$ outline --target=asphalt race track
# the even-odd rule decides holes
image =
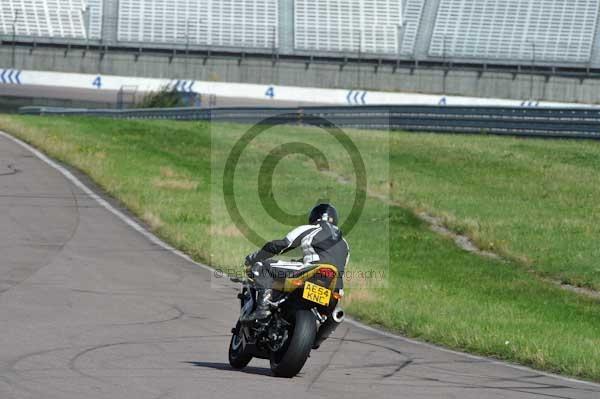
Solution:
[[[133,228],[135,222],[125,222],[58,171],[36,157],[32,152],[0,135],[0,398],[68,399],[117,398],[241,398],[245,397],[286,398],[486,398],[600,398],[600,386],[578,382],[488,360],[455,353],[369,330],[347,323],[309,359],[302,373],[292,380],[272,378],[266,361],[253,361],[244,372],[231,370],[227,361],[229,332],[236,318],[235,285],[211,278],[211,271],[184,259]]]

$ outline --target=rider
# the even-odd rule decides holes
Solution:
[[[246,257],[246,266],[252,266],[250,270],[255,281],[258,293],[256,310],[243,319],[246,321],[266,319],[270,314],[269,303],[272,293],[273,276],[286,276],[290,274],[317,264],[330,264],[337,267],[339,273],[336,288],[342,291],[342,278],[349,256],[349,247],[338,226],[338,216],[337,211],[333,205],[322,202],[311,210],[308,220],[308,225],[299,226],[286,235],[285,239],[268,242],[259,250]],[[293,262],[269,260],[271,257],[285,253],[300,246],[303,253],[302,262]]]

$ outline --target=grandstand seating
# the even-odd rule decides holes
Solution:
[[[401,37],[401,55],[410,55],[414,54],[416,41],[421,22],[425,0],[406,0],[404,7],[404,25]]]
[[[33,42],[41,38],[47,38],[64,43],[72,39],[100,39],[109,46],[130,45],[142,47],[171,46],[180,49],[184,46],[227,47],[242,51],[250,48],[267,52],[346,56],[360,52],[367,57],[394,58],[400,55],[422,61],[456,60],[460,62],[561,65],[579,64],[588,67],[600,67],[600,51],[594,51],[594,43],[600,35],[598,27],[599,0],[290,0],[0,0],[0,37],[12,36],[13,24],[20,39],[31,37]]]
[[[599,0],[476,0],[440,0],[437,16],[428,55],[439,57],[544,61],[585,62],[590,60],[591,53],[598,16]]]
[[[90,38],[99,38],[101,31],[102,0],[2,0],[2,6],[0,10],[0,33],[6,35],[12,34],[14,24],[16,34],[20,36],[28,36],[50,38],[72,38],[85,39],[87,31],[84,12],[89,3],[89,30]]]
[[[347,52],[384,53],[398,53],[399,26],[402,22],[401,0],[295,0],[295,48],[301,50],[309,50]]]
[[[183,43],[189,44],[237,47],[272,48],[277,45],[278,31],[278,0],[272,0],[121,0],[118,21],[118,41],[130,42]]]
[[[404,55],[414,54],[416,39],[420,24],[425,0],[359,0],[348,1],[338,0],[295,0],[295,48],[301,50],[309,50],[343,52],[356,52],[360,50],[365,53],[397,54],[399,50]],[[401,40],[400,50],[398,46],[398,40]]]
[[[103,16],[103,0],[86,0],[89,7],[89,35],[90,39],[101,39]]]

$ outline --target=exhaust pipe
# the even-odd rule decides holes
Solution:
[[[318,331],[313,345],[313,349],[318,349],[323,342],[330,336],[343,321],[345,317],[345,314],[341,307],[337,306],[334,310],[329,318],[323,323],[321,325]]]
[[[341,323],[344,321],[345,317],[345,313],[341,307],[337,306],[332,313],[332,317],[335,322],[337,323]]]

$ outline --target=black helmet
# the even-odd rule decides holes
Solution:
[[[323,220],[337,226],[338,222],[338,214],[336,209],[333,205],[329,204],[322,203],[314,207],[311,211],[309,217],[309,224],[317,224],[318,221]]]

